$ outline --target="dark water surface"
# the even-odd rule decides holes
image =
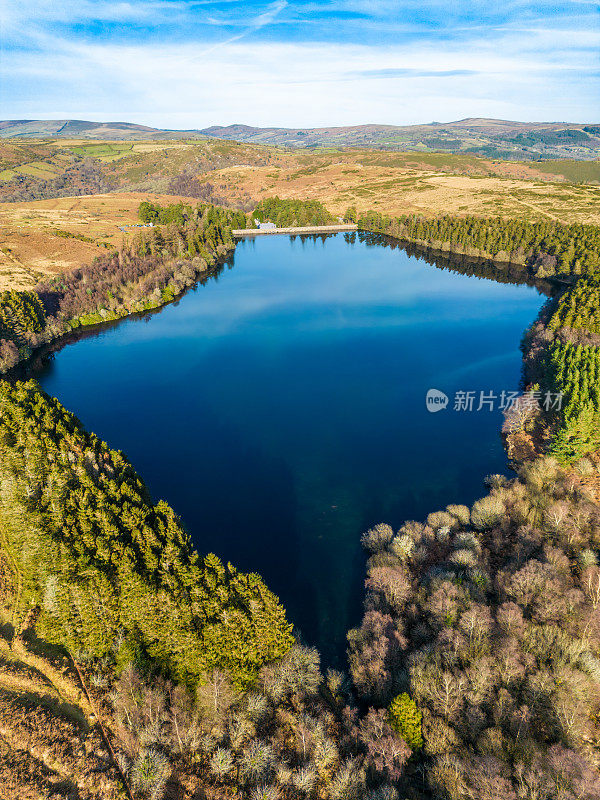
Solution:
[[[200,552],[212,551],[244,570],[258,571],[281,599],[307,642],[318,645],[328,663],[342,663],[346,629],[360,620],[364,558],[359,541],[361,531],[382,520],[398,527],[406,519],[419,519],[449,503],[470,503],[484,493],[484,475],[507,470],[500,436],[500,411],[458,412],[452,409],[456,390],[479,392],[518,389],[521,365],[519,342],[525,327],[532,322],[544,299],[534,288],[496,283],[435,268],[378,238],[339,234],[302,240],[281,236],[242,241],[220,275],[149,318],[127,320],[63,348],[42,368],[32,372],[42,386],[113,447],[124,450],[157,499],[164,498],[179,512]],[[433,386],[450,395],[449,408],[434,415],[425,410],[425,392]]]

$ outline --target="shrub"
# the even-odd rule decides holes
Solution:
[[[583,549],[578,555],[578,559],[580,566],[582,570],[588,567],[597,565],[598,561],[596,555],[593,550],[589,549]]]
[[[360,800],[364,797],[365,781],[364,773],[354,760],[348,760],[343,764],[331,783],[330,790],[330,794],[331,800]]]
[[[295,645],[288,650],[284,657],[264,667],[260,672],[260,676],[265,693],[277,704],[288,701],[317,694],[322,681],[322,676],[320,670],[320,657],[318,651],[314,648],[308,648],[299,645]]]
[[[366,795],[366,800],[399,800],[398,790],[394,786],[384,785],[373,790]]]
[[[366,699],[370,699],[379,704],[388,704],[392,697],[398,680],[402,649],[406,642],[399,632],[392,617],[373,610],[366,613],[360,628],[351,630],[348,634],[349,649],[348,655],[353,681],[360,696]]]
[[[360,724],[360,737],[366,749],[368,761],[372,770],[380,780],[398,781],[402,776],[405,765],[411,754],[411,749],[405,740],[398,736],[389,722],[389,714],[383,709],[370,709]]]
[[[396,568],[382,566],[371,569],[365,585],[371,591],[380,593],[385,599],[388,605],[396,611],[399,611],[411,594],[411,586],[406,573],[402,567]]]
[[[267,700],[262,694],[254,693],[247,696],[246,701],[246,714],[253,723],[258,726],[265,722],[271,714],[271,709]]]
[[[163,796],[165,786],[171,772],[171,768],[168,759],[161,753],[154,749],[142,749],[136,759],[131,770],[131,782],[135,789],[146,794],[152,800],[160,800]]]
[[[456,527],[457,521],[453,515],[447,511],[438,511],[430,513],[427,517],[426,523],[429,527],[435,530],[445,526],[452,527]]]
[[[481,549],[481,544],[479,538],[474,534],[470,532],[461,532],[454,537],[453,545],[456,550],[463,549],[468,549],[478,553]]]
[[[477,566],[478,561],[477,556],[471,549],[461,548],[452,553],[449,561],[457,566],[465,568]]]
[[[504,475],[498,474],[492,474],[485,477],[484,482],[490,489],[496,489],[505,487],[508,483],[508,479]]]
[[[270,785],[261,785],[254,789],[251,795],[251,800],[277,800],[280,796],[279,790],[276,786]]]
[[[573,466],[581,475],[586,476],[593,475],[595,471],[594,466],[592,462],[589,458],[582,458],[576,462]]]
[[[409,559],[415,548],[415,541],[407,534],[396,536],[392,541],[390,547],[391,552],[402,560]]]
[[[293,784],[298,791],[305,795],[310,795],[316,787],[318,781],[318,777],[314,770],[309,767],[304,767],[295,772],[292,780]]]
[[[234,762],[232,754],[230,750],[223,748],[218,748],[211,757],[210,762],[210,770],[217,778],[222,779],[229,775],[232,771],[234,767]]]

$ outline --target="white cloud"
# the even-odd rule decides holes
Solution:
[[[597,67],[589,55],[600,47],[600,31],[592,26],[575,28],[576,18],[570,18],[568,31],[538,22],[522,30],[515,22],[494,30],[473,30],[466,39],[435,41],[420,37],[392,45],[360,45],[352,43],[255,41],[251,35],[272,23],[287,9],[285,0],[263,5],[261,11],[236,17],[239,31],[217,42],[199,36],[197,41],[128,44],[59,35],[48,26],[22,25],[20,47],[5,48],[1,65],[2,117],[120,119],[164,127],[185,128],[240,122],[259,125],[312,126],[385,122],[398,124],[479,116],[540,120],[556,119],[590,121],[597,116],[597,78],[589,73]],[[97,4],[87,0],[77,6],[90,16],[99,4],[105,14],[125,18],[135,8],[145,14],[167,5],[163,0]],[[34,0],[49,15],[60,6]],[[177,2],[167,4],[175,10],[186,5]]]
[[[202,57],[209,55],[215,51],[258,31],[267,25],[269,25],[288,4],[286,0],[278,0],[274,2],[263,12],[250,19],[245,23],[246,27],[241,33],[236,34],[221,42],[217,42],[211,46],[202,53]],[[196,59],[200,58],[197,55]]]

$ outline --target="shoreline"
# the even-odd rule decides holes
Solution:
[[[0,377],[7,376],[13,377],[13,373],[24,365],[29,360],[46,352],[51,352],[51,348],[72,336],[101,329],[108,324],[156,311],[172,303],[205,278],[209,278],[227,259],[235,250],[237,241],[258,235],[286,235],[351,232],[376,235],[407,248],[413,247],[419,254],[431,257],[435,260],[455,259],[465,266],[489,266],[500,271],[500,275],[485,276],[492,280],[497,280],[501,277],[507,277],[507,272],[516,268],[518,276],[523,278],[523,282],[534,286],[545,294],[544,287],[536,285],[544,283],[556,286],[560,293],[573,285],[571,282],[553,277],[537,279],[535,275],[524,263],[495,259],[490,256],[478,255],[448,246],[438,247],[423,240],[396,237],[384,232],[359,227],[353,224],[334,226],[311,226],[300,228],[285,228],[263,231],[256,229],[233,229],[232,234],[236,238],[234,244],[203,269],[196,269],[194,279],[174,296],[159,302],[148,300],[139,302],[139,308],[122,313],[112,311],[102,315],[104,309],[89,315],[90,321],[82,322],[77,318],[63,323],[65,327],[59,334],[43,340],[32,346],[21,347],[19,360],[8,368],[0,369]],[[439,269],[448,265],[434,265]]]
[[[16,371],[23,368],[29,360],[52,352],[52,348],[62,343],[67,344],[69,337],[75,337],[79,334],[91,333],[96,329],[101,330],[113,323],[117,323],[126,319],[131,318],[158,311],[179,299],[190,289],[197,285],[204,279],[208,279],[220,268],[235,249],[235,245],[216,257],[212,264],[207,264],[204,269],[196,269],[193,280],[173,296],[160,302],[146,301],[140,301],[140,307],[124,313],[112,312],[102,315],[103,309],[87,317],[100,317],[100,319],[93,319],[88,322],[81,322],[79,318],[64,322],[65,329],[59,333],[41,341],[32,346],[23,346],[19,348],[19,359],[11,367],[3,369],[0,366],[0,379],[4,377],[12,380]]]
[[[405,245],[411,245],[425,252],[443,257],[448,255],[460,257],[470,263],[477,264],[489,264],[499,268],[519,268],[529,278],[533,280],[556,282],[570,286],[573,284],[560,277],[552,276],[537,278],[536,274],[527,265],[525,260],[499,259],[486,252],[477,251],[473,248],[457,248],[447,243],[436,240],[429,241],[405,236],[397,237],[389,233],[368,228],[359,228],[358,232],[380,235]]]

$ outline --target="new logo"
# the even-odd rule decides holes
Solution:
[[[432,389],[427,390],[426,399],[426,407],[429,412],[435,413],[446,408],[448,404],[449,400],[448,396],[443,392],[437,389]]]

